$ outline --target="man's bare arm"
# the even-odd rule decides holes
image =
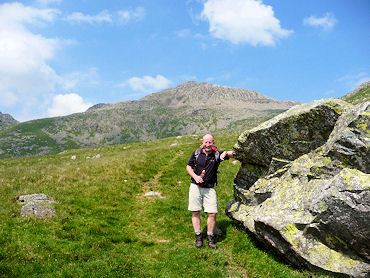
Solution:
[[[233,151],[225,151],[220,155],[220,159],[223,160],[227,157],[232,158],[234,157],[234,155]]]
[[[189,165],[187,165],[186,168],[187,171],[192,178],[198,183],[202,183],[204,182],[202,178],[194,173],[194,172],[193,168]]]

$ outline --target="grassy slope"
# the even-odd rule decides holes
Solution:
[[[249,235],[237,229],[223,211],[227,201],[233,198],[232,182],[239,167],[228,160],[220,165],[218,193],[220,211],[217,224],[225,234],[217,242],[219,249],[213,250],[207,247],[195,249],[190,214],[187,210],[187,200],[189,177],[185,170],[186,163],[192,151],[199,146],[201,138],[187,137],[169,138],[151,142],[113,146],[95,149],[70,150],[57,155],[0,160],[0,276],[5,277],[215,277],[312,277],[311,273],[298,271],[283,263],[272,254],[257,247]],[[58,203],[54,205],[58,213],[58,217],[46,220],[24,219],[19,217],[21,206],[10,201],[18,194],[44,193],[54,198]],[[237,134],[215,136],[217,145],[222,149],[230,149],[236,141]],[[144,197],[143,193],[151,190],[160,192],[166,198]],[[103,156],[98,159],[85,159],[99,153]],[[77,160],[71,160],[71,155],[77,155]]]
[[[370,101],[370,87],[369,87],[361,89],[361,90],[357,93],[351,96],[344,96],[342,99],[350,103],[354,104],[358,104],[363,102]]]
[[[258,111],[252,116],[247,116],[240,120],[234,120],[225,111],[221,112],[215,109],[208,109],[198,114],[190,115],[186,109],[180,109],[176,110],[159,106],[141,108],[139,104],[131,110],[121,109],[102,111],[91,111],[87,113],[78,113],[63,117],[39,119],[22,123],[0,130],[0,159],[14,157],[18,157],[58,153],[62,150],[128,143],[152,140],[186,134],[200,133],[209,131],[214,132],[222,132],[232,130],[236,132],[258,124],[284,111],[280,110],[272,111]],[[226,118],[229,124],[222,123],[222,129],[216,119],[221,121]],[[59,142],[53,138],[60,138]]]

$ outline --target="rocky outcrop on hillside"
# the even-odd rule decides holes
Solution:
[[[96,104],[88,108],[86,111],[90,111],[94,110],[99,109],[109,104],[102,103],[98,103],[100,104]]]
[[[210,132],[237,131],[246,126],[252,127],[286,110],[297,103],[274,100],[253,91],[246,90],[195,82],[186,82],[178,86],[156,93],[137,101],[128,101],[110,104],[99,104],[89,108],[87,112],[58,117],[31,121],[18,124],[0,133],[0,158],[40,155],[51,153],[58,153],[66,149],[77,148],[97,147],[110,145],[153,140],[167,137],[192,134],[201,134]]]
[[[226,211],[227,215],[241,224],[259,240],[279,253],[292,264],[312,270],[354,277],[369,277],[370,267],[370,101],[354,106],[340,100],[323,100],[295,107],[251,130],[245,132],[240,136],[234,149],[236,158],[243,163],[235,179],[234,190],[234,199],[227,204]]]
[[[18,122],[18,121],[14,119],[11,115],[7,114],[4,114],[0,112],[0,129],[4,127],[5,127],[19,123]]]
[[[369,81],[362,83],[359,87],[347,94],[340,99],[342,99],[353,104],[356,104],[361,103],[366,101],[370,101],[370,81]]]

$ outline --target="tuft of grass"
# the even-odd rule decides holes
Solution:
[[[187,211],[187,197],[190,178],[186,172],[185,167],[192,151],[199,147],[201,136],[183,136],[148,142],[89,149],[69,150],[57,155],[0,160],[0,277],[317,277],[309,272],[295,269],[281,261],[274,255],[259,247],[248,234],[238,228],[223,212],[226,202],[233,198],[233,179],[239,167],[230,161],[222,162],[219,171],[219,183],[217,187],[220,208],[217,225],[223,232],[217,243],[219,247],[216,251],[206,247],[199,249],[194,248],[194,238],[191,221],[191,213]],[[58,216],[44,220],[19,217],[21,205],[11,201],[16,195],[44,193],[55,199]],[[219,149],[231,149],[239,134],[216,134],[215,139]],[[143,196],[148,191],[159,191],[164,198]],[[203,228],[206,216],[202,212]],[[102,157],[92,159],[98,153]],[[75,161],[70,158],[76,156]]]

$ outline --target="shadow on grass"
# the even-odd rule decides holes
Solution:
[[[295,267],[283,256],[271,247],[268,245],[264,243],[259,240],[258,239],[255,234],[254,234],[248,230],[240,223],[234,222],[232,220],[232,225],[238,230],[247,234],[245,235],[248,236],[253,246],[269,255],[271,257],[276,261],[280,263],[286,264],[297,269],[297,267]]]
[[[217,235],[215,239],[217,243],[218,242],[221,242],[226,238],[227,234],[227,228],[231,225],[233,225],[233,221],[231,220],[219,220],[221,221],[217,221],[216,228],[218,227],[222,232],[221,235]]]
[[[223,241],[226,237],[227,233],[227,228],[231,225],[233,225],[233,221],[231,220],[219,220],[221,221],[217,221],[215,231],[215,242],[219,242]],[[206,226],[202,229],[202,233],[205,238],[207,234],[207,226]]]
[[[256,236],[245,228],[242,224],[239,223],[232,220],[226,220],[228,219],[224,220],[217,221],[216,228],[217,229],[218,228],[222,231],[221,235],[216,235],[215,240],[215,242],[222,242],[227,236],[227,230],[229,226],[233,226],[236,229],[246,234],[244,235],[248,237],[249,237],[250,241],[256,249],[260,249],[259,250],[264,252],[274,259],[277,262],[289,265],[297,269],[296,265],[295,267],[280,254],[278,252],[267,245],[258,240]],[[202,231],[203,235],[207,235],[207,226],[205,226]]]

